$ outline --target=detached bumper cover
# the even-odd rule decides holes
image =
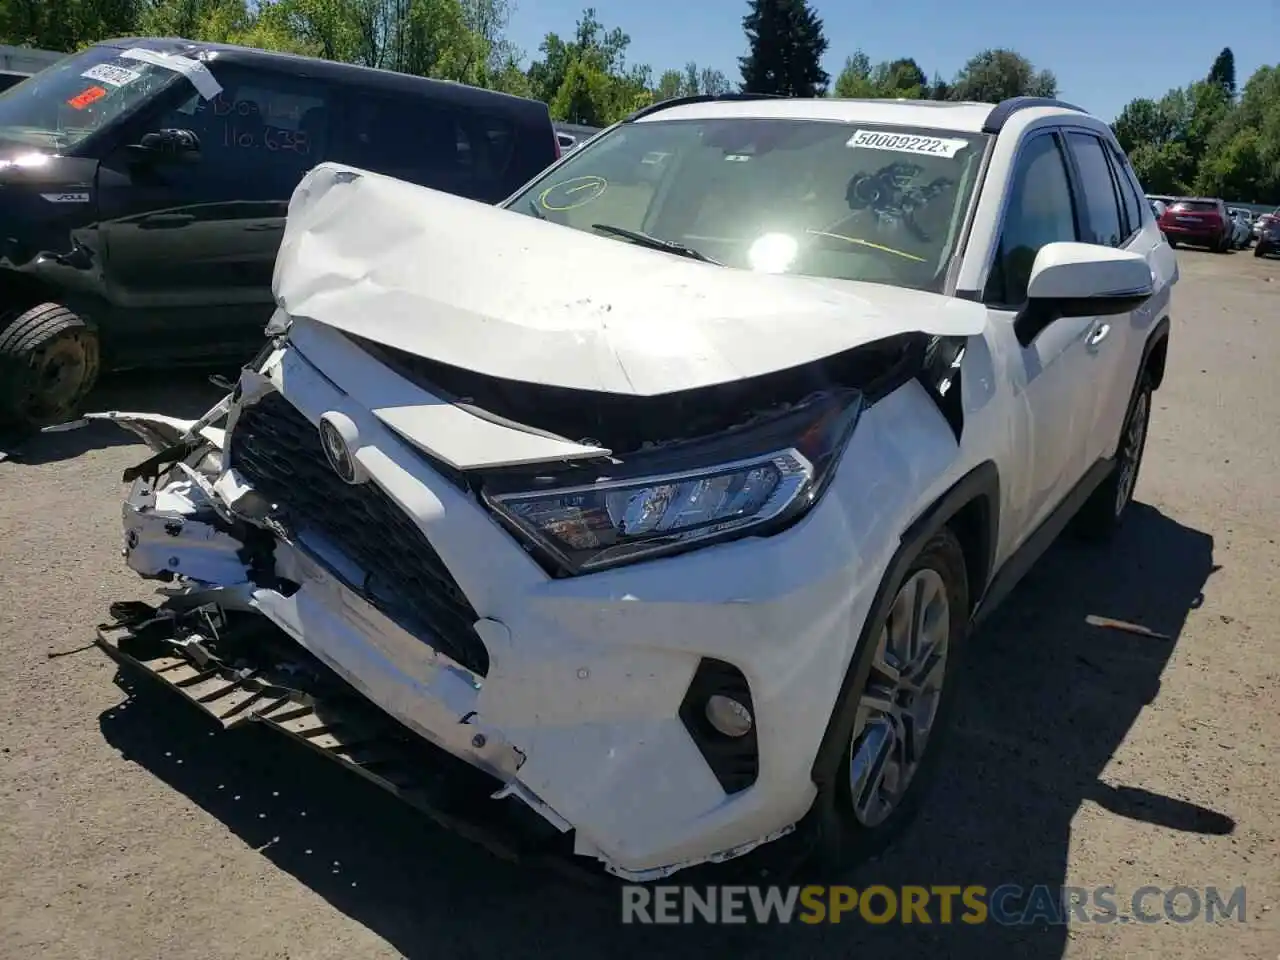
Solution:
[[[425,813],[443,827],[477,843],[502,860],[538,861],[580,880],[598,881],[598,875],[574,866],[566,838],[522,805],[486,803],[502,784],[442,752],[429,748],[341,683],[328,682],[327,696],[305,690],[311,671],[299,670],[283,682],[265,676],[270,667],[261,656],[249,662],[238,656],[233,667],[203,642],[198,632],[212,624],[200,610],[173,617],[139,603],[117,613],[118,620],[98,629],[97,646],[123,667],[147,674],[197,707],[227,730],[256,724],[286,736],[336,762]],[[249,652],[262,631],[244,623],[234,624],[219,623],[219,638],[234,645],[239,653]]]

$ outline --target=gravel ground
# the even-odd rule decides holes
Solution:
[[[1247,922],[1046,926],[866,925],[740,929],[620,927],[616,901],[558,886],[441,833],[370,785],[260,730],[215,734],[196,712],[145,683],[135,685],[87,643],[110,601],[147,595],[119,559],[119,473],[145,455],[126,435],[92,429],[44,437],[0,468],[0,902],[0,956],[8,958],[333,958],[641,955],[705,956],[709,950],[772,958],[887,951],[889,956],[1008,957],[1280,957],[1280,810],[1276,640],[1280,448],[1280,262],[1184,250],[1167,380],[1159,394],[1135,515],[1114,547],[1102,553],[1067,544],[1055,547],[974,642],[963,674],[964,702],[940,782],[919,823],[886,857],[862,870],[859,884],[1114,884],[1121,904],[1141,885],[1247,887]],[[211,387],[152,383],[107,384],[96,405],[197,414],[217,395]],[[1089,613],[1135,622],[1174,638],[1172,642],[1087,625]]]

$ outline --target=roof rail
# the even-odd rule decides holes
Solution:
[[[1018,96],[1004,100],[994,107],[984,122],[982,132],[990,134],[998,134],[1014,113],[1021,110],[1042,107],[1052,107],[1082,113],[1088,113],[1082,107],[1053,98],[1026,96]]]
[[[713,102],[752,101],[770,99],[786,99],[784,95],[759,93],[726,93],[724,94],[703,94],[672,98],[649,105],[634,112],[623,119],[624,123],[633,122],[641,118],[668,108],[690,104]]]

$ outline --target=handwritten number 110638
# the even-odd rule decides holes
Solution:
[[[223,137],[224,146],[228,148],[263,149],[272,152],[286,152],[304,156],[309,155],[311,147],[307,131],[290,131],[272,127],[260,128],[254,132],[238,129],[234,122],[224,122]]]

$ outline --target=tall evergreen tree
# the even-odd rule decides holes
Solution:
[[[1222,50],[1215,60],[1207,78],[1208,82],[1217,84],[1222,87],[1234,98],[1237,92],[1236,74],[1233,51],[1228,47]]]
[[[740,59],[742,90],[746,92],[805,97],[825,95],[830,78],[820,64],[828,45],[821,20],[805,0],[749,0],[749,11],[742,21],[749,45],[748,55]]]

